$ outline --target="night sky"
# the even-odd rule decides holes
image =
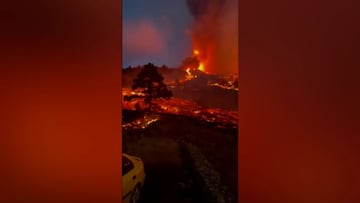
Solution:
[[[189,34],[190,25],[192,18],[186,6],[186,2],[182,0],[166,1],[168,0],[123,0],[123,67],[141,65],[151,62],[157,65],[162,65],[164,64],[170,67],[175,67],[181,64],[182,60],[191,54],[191,37]]]

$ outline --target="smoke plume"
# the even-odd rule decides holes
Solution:
[[[238,67],[238,0],[186,0],[188,8],[194,19],[192,29],[193,49],[199,51],[198,58],[204,64],[206,73],[207,72],[222,74],[233,73],[237,73]]]

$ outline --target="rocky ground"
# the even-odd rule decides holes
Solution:
[[[141,203],[150,203],[152,202],[163,203],[167,202],[180,203],[204,202],[201,191],[199,191],[199,186],[194,184],[194,174],[187,159],[184,159],[183,153],[177,142],[171,139],[165,138],[144,138],[139,139],[137,143],[131,144],[128,143],[125,152],[138,156],[142,158],[145,166],[146,180],[143,190],[142,189]]]
[[[127,129],[123,130],[123,151],[130,154],[141,157],[143,159],[147,176],[142,196],[142,202],[186,202],[237,202],[236,198],[237,190],[237,130],[231,129],[227,130],[214,129],[195,119],[181,116],[171,115],[158,115],[156,121],[143,129]],[[126,111],[127,122],[131,122],[132,117],[141,117],[141,114],[134,112],[133,116]]]

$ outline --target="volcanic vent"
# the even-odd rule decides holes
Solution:
[[[198,69],[205,72],[217,74],[234,74],[238,72],[238,18],[237,14],[238,2],[237,0],[186,0],[189,10],[193,17],[193,22],[191,28],[193,51],[193,56],[194,54],[199,62]]]

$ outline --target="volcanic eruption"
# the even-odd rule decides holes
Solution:
[[[238,70],[238,18],[237,14],[238,2],[237,0],[186,0],[188,8],[194,19],[191,29],[193,51],[192,58],[197,59],[199,63],[197,68],[202,71],[217,74],[236,74]]]
[[[238,55],[237,0],[186,0],[187,5],[189,12],[193,15],[193,20],[191,26],[192,48],[190,56],[183,61],[179,69],[158,68],[160,73],[164,76],[164,81],[169,87],[173,93],[173,97],[168,100],[164,100],[160,98],[154,100],[153,109],[154,112],[189,116],[204,121],[228,128],[232,128],[237,127],[237,113],[233,110],[237,108],[237,96],[238,86],[237,82],[238,62]],[[142,102],[142,95],[128,88],[123,90],[123,95],[132,100],[123,101],[123,108],[130,110],[141,110],[141,105],[136,105]],[[132,70],[130,68],[127,72],[133,72],[142,70],[140,68]],[[150,119],[144,123],[151,123],[153,118]],[[213,98],[209,99],[210,94]]]

